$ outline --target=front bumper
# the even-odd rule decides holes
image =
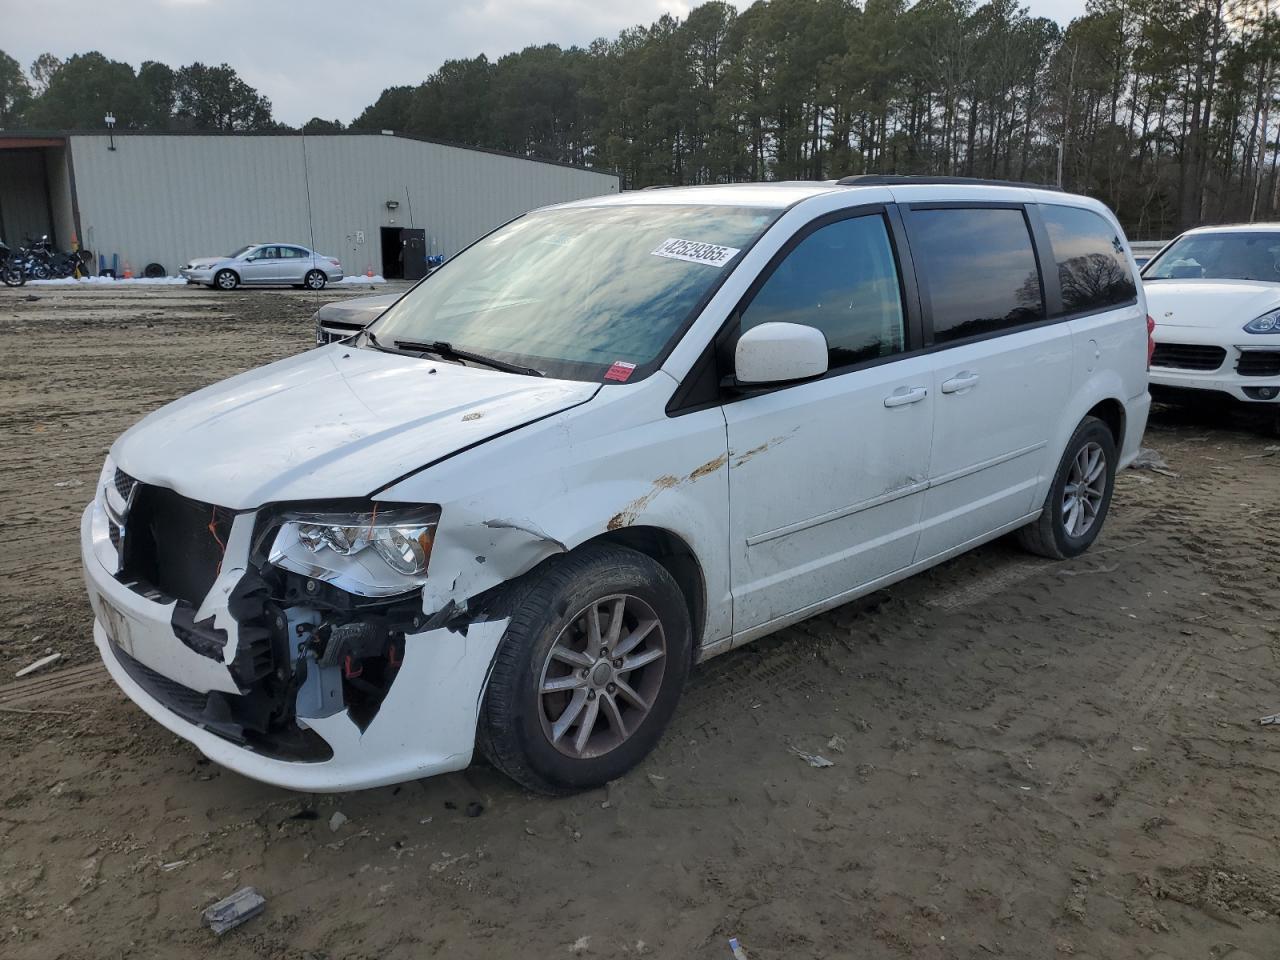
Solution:
[[[1224,330],[1213,327],[1194,326],[1182,327],[1156,326],[1157,357],[1149,372],[1149,381],[1153,386],[1183,390],[1194,390],[1223,394],[1241,402],[1253,404],[1272,404],[1280,402],[1280,335],[1253,335],[1242,332],[1238,327]],[[1160,353],[1188,349],[1221,349],[1223,360],[1211,369],[1191,369],[1159,363]]]
[[[213,284],[214,271],[210,268],[195,268],[189,269],[185,268],[179,271],[180,275],[190,283],[205,284]]]
[[[298,733],[314,732],[333,754],[327,759],[284,759],[250,743],[238,742],[214,731],[210,724],[190,719],[160,699],[157,681],[181,696],[183,690],[197,698],[210,691],[239,692],[226,664],[195,653],[178,640],[171,625],[172,604],[154,603],[118,581],[104,566],[95,547],[95,513],[102,510],[95,502],[83,514],[81,532],[84,577],[95,616],[93,638],[109,674],[130,699],[162,726],[192,743],[208,758],[247,777],[294,790],[324,792],[369,788],[464,769],[471,761],[481,696],[491,660],[505,631],[507,619],[471,623],[466,633],[441,628],[407,636],[401,671],[377,713],[363,731],[344,709],[327,717],[297,717]],[[155,682],[147,683],[135,666],[140,663]],[[214,608],[215,617],[229,614]]]

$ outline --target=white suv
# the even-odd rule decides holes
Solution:
[[[1142,292],[1120,226],[1104,206],[1086,198],[1018,186],[866,176],[837,182],[663,189],[581,201],[531,212],[483,238],[408,293],[354,341],[331,344],[209,387],[153,413],[115,441],[81,532],[97,645],[113,678],[144,711],[218,762],[260,780],[309,791],[363,788],[464,768],[478,745],[491,762],[527,787],[556,793],[601,784],[633,768],[660,739],[692,664],[884,586],[1013,530],[1032,551],[1059,558],[1080,554],[1099,536],[1117,471],[1135,455],[1146,421],[1149,334]]]
[[[1280,223],[1198,228],[1184,233],[1159,252],[1143,269],[1142,277],[1155,326],[1151,381],[1158,398],[1228,398],[1275,414],[1280,428]]]

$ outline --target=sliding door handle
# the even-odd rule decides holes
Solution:
[[[971,389],[979,383],[980,378],[978,374],[965,371],[941,383],[941,391],[945,394],[951,394]]]
[[[900,387],[892,394],[884,399],[884,407],[889,408],[896,407],[915,403],[925,399],[929,393],[926,387]]]

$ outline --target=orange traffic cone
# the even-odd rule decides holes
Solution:
[[[374,276],[371,265],[368,265],[366,269],[366,277],[371,278]]]
[[[130,265],[128,261],[126,261],[123,276],[124,279],[133,279],[133,273]]]

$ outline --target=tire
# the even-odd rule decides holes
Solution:
[[[7,262],[0,266],[0,282],[7,286],[14,287],[25,285],[26,277],[24,270],[17,263]]]
[[[549,562],[515,588],[509,602],[511,619],[497,653],[484,696],[477,733],[477,745],[493,766],[526,788],[555,796],[600,786],[630,771],[653,749],[674,712],[692,662],[689,616],[680,588],[664,568],[644,554],[619,546],[593,545]],[[613,611],[622,609],[623,629],[612,645],[619,657],[603,657],[593,648],[588,617],[596,608],[602,646],[610,642]],[[632,693],[648,706],[645,711],[629,698]],[[644,663],[630,670],[624,665],[633,661]],[[591,721],[585,741],[581,730]],[[642,638],[627,646],[638,632]]]
[[[230,291],[236,289],[240,282],[237,274],[233,271],[229,269],[223,269],[216,273],[214,279],[213,286],[224,291]]]
[[[323,290],[327,283],[327,276],[323,271],[313,269],[306,274],[304,278],[304,283],[307,288],[313,290]]]
[[[1016,532],[1017,539],[1023,547],[1033,553],[1053,559],[1068,559],[1084,553],[1096,539],[1105,521],[1114,489],[1117,453],[1114,438],[1107,424],[1090,415],[1082,420],[1070,439],[1053,479],[1039,518]],[[1086,488],[1086,496],[1076,498],[1079,514],[1073,512],[1068,485],[1078,490],[1080,486],[1072,481],[1087,466],[1089,476],[1095,477]],[[1098,452],[1102,457],[1100,473],[1090,465]]]

